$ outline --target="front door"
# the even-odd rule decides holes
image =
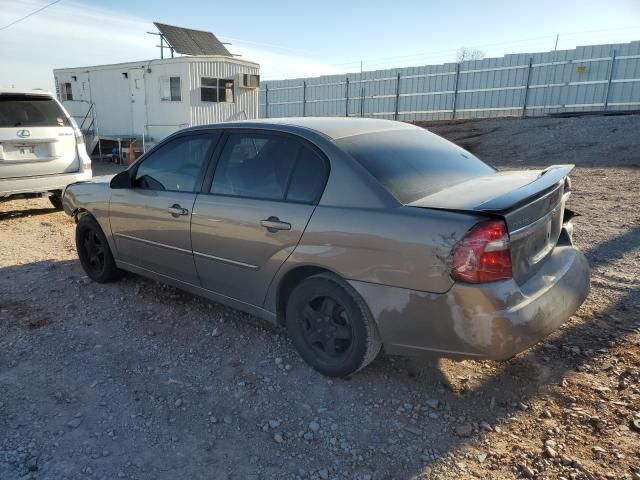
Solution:
[[[131,108],[132,131],[135,135],[142,136],[146,123],[146,114],[144,74],[144,69],[140,68],[128,70]]]
[[[192,254],[190,234],[190,225],[196,193],[201,187],[203,175],[219,135],[214,133],[184,135],[173,139],[149,153],[133,170],[134,180],[133,189],[113,189],[110,205],[110,220],[119,260],[174,279],[194,285],[199,285]]]
[[[313,212],[325,183],[328,170],[326,160],[316,149],[294,136],[245,132],[228,134],[218,161],[209,192],[198,195],[194,208],[192,223],[192,243],[195,262],[203,287],[249,304],[261,306],[270,283],[279,268],[296,247]]]

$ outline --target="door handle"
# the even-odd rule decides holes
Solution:
[[[167,211],[174,217],[176,217],[186,215],[189,213],[187,209],[183,208],[178,204],[173,204],[175,205],[169,206]]]
[[[261,226],[266,228],[270,233],[274,233],[280,230],[291,230],[291,224],[286,222],[280,221],[278,217],[270,216],[269,218],[260,222]]]

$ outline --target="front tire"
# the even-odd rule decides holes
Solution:
[[[78,220],[76,227],[76,248],[82,266],[86,274],[93,280],[100,283],[106,283],[116,280],[121,277],[122,271],[117,268],[115,261],[109,247],[106,237],[96,220],[89,215],[85,215]]]
[[[291,339],[303,359],[312,367],[324,375],[332,377],[347,377],[362,369],[375,359],[381,348],[381,340],[375,323],[365,303],[349,285],[333,275],[321,274],[304,279],[290,294],[286,310],[286,326]]]

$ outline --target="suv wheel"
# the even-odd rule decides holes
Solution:
[[[49,200],[53,207],[57,210],[61,210],[63,209],[61,193],[57,192],[49,195]]]
[[[106,238],[100,227],[95,219],[89,215],[85,215],[79,219],[76,228],[76,248],[82,266],[87,275],[93,280],[100,283],[104,283],[119,279],[123,272],[117,268]]]
[[[346,377],[357,372],[374,360],[381,348],[381,342],[377,328],[366,305],[357,293],[346,283],[332,275],[320,274],[309,278],[300,283],[290,294],[286,310],[286,326],[292,341],[300,354],[307,363],[322,374],[333,377]]]

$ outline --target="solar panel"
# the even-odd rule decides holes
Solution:
[[[168,43],[178,53],[188,55],[218,55],[231,57],[232,55],[218,39],[210,32],[191,29],[153,22]]]

